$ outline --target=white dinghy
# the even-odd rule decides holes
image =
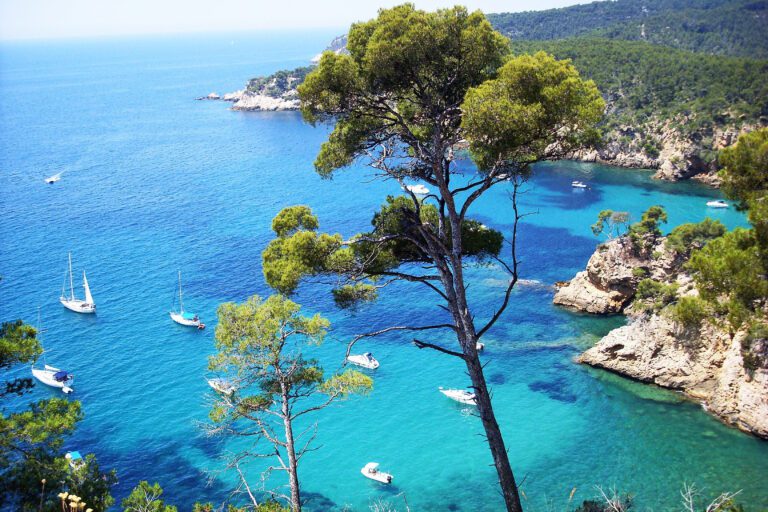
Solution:
[[[206,380],[211,388],[212,388],[217,392],[225,395],[230,396],[236,391],[236,387],[232,383],[226,379],[222,378],[210,378]]]
[[[66,371],[46,364],[42,369],[38,368],[32,367],[32,373],[34,377],[42,383],[49,386],[61,389],[66,395],[74,391],[72,387],[74,378],[72,374]]]
[[[481,342],[477,342],[476,345],[476,350],[479,352],[483,351],[485,347],[485,344]]]
[[[728,203],[722,200],[715,200],[711,201],[708,201],[706,204],[707,207],[713,208],[717,208],[721,209],[730,207]]]
[[[379,470],[379,463],[373,462],[369,462],[361,469],[361,473],[366,477],[373,480],[386,484],[390,484],[392,482],[393,476],[390,474]]]
[[[375,369],[379,367],[379,363],[373,356],[371,352],[367,352],[359,355],[351,355],[347,357],[347,361],[358,366],[363,367],[369,369]]]
[[[439,387],[439,391],[446,396],[451,399],[460,403],[471,405],[477,405],[476,401],[476,397],[474,393],[470,391],[462,389],[446,389],[442,387]]]
[[[205,328],[205,324],[201,322],[201,321],[197,315],[193,313],[184,311],[181,281],[181,271],[178,272],[179,292],[178,296],[179,300],[179,310],[177,311],[173,310],[169,313],[172,320],[181,325],[195,327],[201,330]]]
[[[406,190],[416,195],[425,195],[429,194],[430,190],[425,186],[421,184],[418,184],[414,185],[409,185],[405,187]]]
[[[96,307],[86,276],[85,271],[83,271],[83,285],[85,297],[81,299],[76,298],[74,291],[71,253],[68,254],[68,270],[70,289],[69,297],[65,295],[66,281],[66,275],[62,288],[62,292],[60,297],[60,301],[63,306],[72,311],[79,313],[95,313]]]

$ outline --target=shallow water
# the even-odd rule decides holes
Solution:
[[[222,102],[194,102],[193,97],[238,89],[249,76],[304,64],[333,34],[291,34],[270,34],[2,44],[0,55],[0,318],[34,320],[41,306],[48,363],[64,366],[76,374],[74,399],[82,400],[86,418],[66,447],[96,453],[103,467],[116,467],[121,480],[114,493],[119,500],[141,479],[161,482],[170,501],[186,509],[196,500],[223,500],[232,486],[233,476],[225,474],[206,487],[206,472],[222,468],[219,457],[236,447],[204,438],[198,424],[206,421],[209,390],[203,378],[207,357],[212,353],[216,305],[270,293],[261,276],[260,253],[270,239],[270,220],[284,205],[309,204],[320,217],[322,228],[347,235],[367,228],[373,209],[398,188],[393,182],[371,181],[371,173],[360,166],[327,182],[314,175],[311,163],[329,128],[306,126],[296,113],[235,113]],[[707,210],[703,203],[719,194],[695,184],[670,184],[651,181],[649,172],[566,162],[540,165],[521,199],[521,210],[537,214],[526,217],[519,238],[522,278],[507,314],[486,339],[487,376],[493,387],[494,404],[529,510],[564,510],[575,486],[574,503],[595,495],[594,485],[613,486],[637,495],[638,510],[674,510],[683,482],[694,482],[708,494],[743,489],[740,501],[756,510],[768,506],[768,444],[726,427],[677,395],[573,364],[571,358],[623,321],[570,313],[551,305],[551,284],[582,269],[598,241],[588,229],[601,209],[628,210],[636,220],[647,206],[663,204],[672,226],[713,216],[733,227],[745,223],[737,212]],[[375,390],[367,397],[351,399],[317,414],[319,451],[306,456],[300,471],[309,509],[365,509],[377,498],[417,510],[499,510],[500,504],[489,454],[471,411],[444,398],[436,387],[466,385],[464,369],[451,358],[413,348],[408,335],[393,335],[358,346],[373,351],[383,366],[375,372]],[[373,327],[432,320],[441,314],[427,293],[403,285],[386,289],[380,301],[353,314],[335,311],[325,286],[303,285],[295,300],[333,320],[332,336],[314,353],[330,368],[338,367],[350,336]],[[96,316],[79,316],[60,307],[57,299],[71,249],[76,273],[86,268],[98,309]],[[503,291],[504,275],[496,265],[468,269],[475,315],[486,319]],[[168,317],[178,268],[184,273],[185,303],[210,325],[201,333],[174,325]],[[509,234],[512,216],[506,190],[498,188],[476,205],[475,217]],[[386,489],[363,478],[358,469],[373,459],[395,475],[395,485]],[[39,385],[28,398],[41,399],[56,393]],[[42,178],[63,171],[61,182],[46,186]],[[589,183],[589,190],[572,190],[574,178]],[[260,468],[253,466],[248,477],[258,483]]]

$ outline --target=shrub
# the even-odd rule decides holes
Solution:
[[[677,283],[667,284],[648,278],[639,281],[636,293],[636,298],[642,302],[642,310],[648,312],[657,312],[676,300],[676,294],[678,287]]]
[[[692,250],[701,248],[708,242],[725,234],[726,228],[721,222],[707,218],[699,223],[691,223],[683,224],[673,229],[668,236],[667,241],[667,247],[673,250],[679,254],[689,254]]]
[[[709,315],[709,309],[705,301],[698,297],[692,296],[683,296],[675,304],[669,308],[669,315],[671,319],[682,326],[686,329],[698,329],[703,321]]]

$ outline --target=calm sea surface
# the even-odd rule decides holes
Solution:
[[[115,467],[121,480],[114,493],[119,501],[142,479],[161,482],[169,501],[187,510],[195,500],[224,500],[236,480],[222,469],[221,457],[242,445],[208,439],[201,433],[211,396],[204,378],[207,357],[212,353],[216,306],[269,292],[261,275],[260,254],[271,237],[270,220],[284,205],[307,204],[319,215],[323,229],[348,235],[368,228],[371,212],[398,188],[393,182],[374,181],[363,166],[324,182],[313,173],[312,161],[329,128],[305,125],[297,113],[236,113],[220,102],[195,102],[196,96],[239,89],[248,77],[303,65],[335,34],[327,32],[0,44],[0,319],[35,321],[38,305],[42,311],[47,361],[76,373],[75,398],[82,402],[86,418],[65,447],[96,454],[103,467]],[[572,163],[540,165],[521,200],[526,217],[519,236],[523,279],[503,320],[487,337],[485,359],[495,407],[529,510],[566,510],[572,488],[577,502],[594,496],[596,484],[635,493],[639,510],[677,510],[681,485],[693,482],[707,495],[742,489],[741,501],[753,510],[768,507],[768,444],[726,427],[680,396],[573,364],[570,359],[624,320],[576,315],[551,305],[551,282],[568,279],[583,267],[598,242],[588,228],[602,208],[628,210],[636,220],[649,205],[662,204],[669,213],[669,228],[710,215],[733,227],[745,222],[736,212],[707,210],[704,203],[718,194],[697,185],[653,182],[648,172]],[[316,415],[319,450],[303,459],[300,474],[311,510],[365,510],[378,498],[414,510],[500,510],[501,504],[479,422],[468,409],[446,399],[436,388],[468,384],[462,365],[447,356],[415,349],[406,334],[360,343],[381,361],[370,396],[348,400]],[[371,328],[405,322],[428,322],[441,314],[423,290],[402,286],[384,289],[381,302],[352,314],[336,311],[325,286],[306,285],[295,298],[310,312],[321,312],[334,322],[327,344],[311,352],[330,369],[338,367],[350,336]],[[69,250],[77,273],[86,268],[98,309],[96,316],[78,316],[57,304]],[[493,265],[468,270],[475,313],[486,319],[503,292],[505,275]],[[508,234],[512,219],[507,191],[499,187],[475,207],[475,216]],[[168,315],[179,268],[184,273],[185,303],[209,324],[201,333],[173,324]],[[385,488],[360,476],[359,469],[374,460],[395,475],[395,485]],[[38,385],[27,399],[44,399],[57,393]],[[253,464],[247,475],[258,488],[262,467]],[[42,178],[63,171],[61,182],[47,186]],[[589,182],[589,190],[572,190],[573,179]]]

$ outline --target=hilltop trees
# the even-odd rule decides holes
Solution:
[[[503,234],[469,218],[470,207],[492,186],[512,183],[513,197],[535,161],[558,157],[596,138],[593,128],[605,106],[593,82],[582,81],[573,66],[542,53],[508,60],[508,42],[491,27],[481,12],[469,13],[461,6],[428,14],[408,4],[380,11],[376,19],[351,26],[348,41],[349,56],[325,52],[319,64],[299,88],[304,118],[313,123],[333,121],[336,126],[316,157],[315,168],[325,178],[357,161],[364,161],[385,178],[397,180],[403,187],[408,179],[422,180],[437,191],[422,200],[412,193],[388,200],[373,217],[373,231],[344,239],[341,235],[317,234],[317,221],[308,210],[284,209],[276,238],[263,254],[265,276],[269,284],[289,294],[303,277],[331,274],[344,277],[335,292],[338,303],[347,306],[375,298],[382,279],[417,283],[435,293],[438,304],[447,313],[448,321],[427,325],[400,325],[360,336],[407,330],[452,332],[457,342],[454,349],[415,338],[414,344],[462,359],[467,367],[507,509],[521,511],[517,488],[476,348],[477,341],[496,323],[509,302],[517,277],[514,228],[510,241],[511,261],[501,260]],[[477,325],[467,298],[464,268],[468,261],[492,257],[509,273],[509,283],[494,314]],[[468,180],[459,175],[453,162],[455,146],[465,139],[479,171]],[[515,224],[519,218],[513,198],[511,211]]]
[[[237,455],[229,464],[238,472],[254,506],[260,507],[245,478],[239,464],[250,457],[275,459],[276,463],[267,469],[287,471],[291,496],[286,496],[294,512],[301,511],[302,505],[298,474],[298,464],[314,437],[312,427],[296,435],[293,425],[297,419],[328,406],[333,401],[353,393],[364,393],[372,387],[371,379],[359,372],[350,370],[327,378],[316,360],[306,359],[302,353],[302,346],[321,344],[330,322],[316,314],[311,317],[301,316],[299,305],[278,294],[263,300],[255,295],[242,304],[228,303],[220,305],[218,312],[219,322],[215,333],[218,353],[210,358],[209,369],[224,375],[236,391],[229,394],[221,393],[210,414],[214,423],[213,434],[233,435],[267,441],[273,448],[265,452],[251,449]]]

